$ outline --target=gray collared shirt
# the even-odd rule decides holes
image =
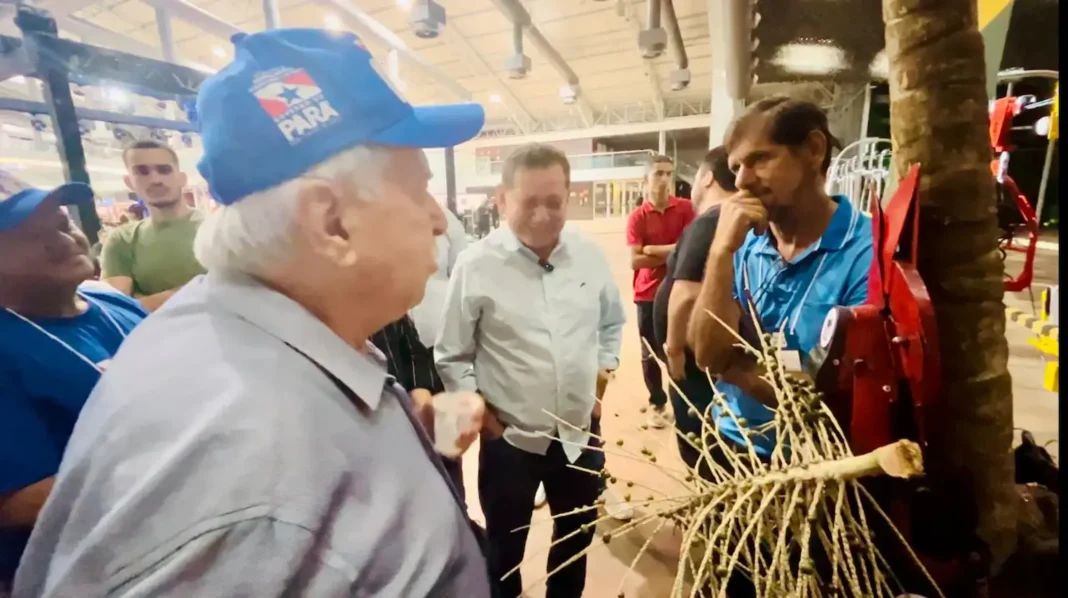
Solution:
[[[339,596],[488,598],[487,569],[467,518],[450,489],[424,435],[407,411],[407,396],[390,380],[372,347],[370,357],[354,350],[298,304],[246,277],[213,273],[193,280],[128,338],[91,396],[71,437],[56,483],[31,538],[15,580],[14,597],[105,596]],[[359,397],[351,401],[311,359]]]
[[[450,279],[443,320],[435,347],[436,364],[448,391],[480,391],[506,426],[505,440],[524,451],[545,454],[552,442],[545,434],[561,437],[567,457],[574,463],[589,440],[590,415],[595,403],[597,369],[617,369],[624,315],[620,295],[602,250],[568,224],[549,260],[551,271],[539,264],[536,256],[504,225],[460,254]]]

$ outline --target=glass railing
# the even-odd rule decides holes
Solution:
[[[572,154],[568,156],[572,170],[591,169],[606,169],[645,166],[655,153],[648,150],[635,150],[637,151],[614,152],[583,154]],[[498,175],[503,171],[504,160],[479,159],[476,163],[476,174],[481,176],[490,175]]]

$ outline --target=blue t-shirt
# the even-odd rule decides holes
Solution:
[[[56,474],[65,448],[79,414],[100,376],[99,371],[72,351],[44,333],[6,310],[0,310],[0,493],[8,493],[26,487]],[[148,315],[138,302],[119,293],[84,285],[79,291],[89,302],[88,311],[74,318],[32,319],[37,325],[95,364],[108,361],[113,357],[126,335]],[[29,535],[29,530],[0,530],[0,582],[12,578]]]
[[[866,301],[868,280],[873,253],[873,239],[871,218],[855,209],[845,196],[834,196],[838,206],[822,237],[788,264],[775,247],[770,231],[758,237],[752,230],[735,256],[734,296],[743,307],[742,318],[752,318],[746,309],[747,297],[752,298],[763,333],[784,332],[787,350],[799,350],[803,361],[818,343],[824,320],[833,307],[861,305]],[[727,405],[736,417],[744,418],[750,430],[773,420],[773,411],[730,384],[719,382],[716,388],[725,395]],[[717,407],[714,412],[720,434],[741,446],[746,441],[730,416]],[[768,457],[777,442],[773,433],[760,434],[751,430],[749,438],[758,454]],[[748,296],[745,286],[748,279]]]

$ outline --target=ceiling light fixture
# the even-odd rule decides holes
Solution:
[[[327,15],[324,19],[324,25],[326,29],[335,30],[340,30],[342,25],[339,17],[335,15]]]
[[[221,58],[226,58],[226,53],[225,49],[219,46],[215,46],[212,51],[215,56]]]
[[[498,104],[502,102],[502,97],[498,94],[491,94],[489,97],[490,102],[496,104]]]
[[[8,79],[9,82],[17,84],[23,84],[27,81],[26,77],[21,75],[17,75],[12,77]]]
[[[825,75],[844,69],[846,65],[845,54],[842,49],[829,44],[811,43],[786,44],[780,48],[771,61],[775,65],[791,73],[807,75]]]
[[[869,73],[874,79],[887,80],[889,75],[889,65],[888,56],[885,49],[876,54],[869,67]]]

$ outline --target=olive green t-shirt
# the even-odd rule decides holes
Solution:
[[[196,233],[204,218],[201,212],[194,210],[186,217],[171,221],[157,223],[150,218],[127,224],[112,231],[104,244],[101,257],[101,278],[128,277],[133,281],[132,290],[134,296],[148,296],[180,287],[196,276],[205,272],[194,256],[193,246]]]

